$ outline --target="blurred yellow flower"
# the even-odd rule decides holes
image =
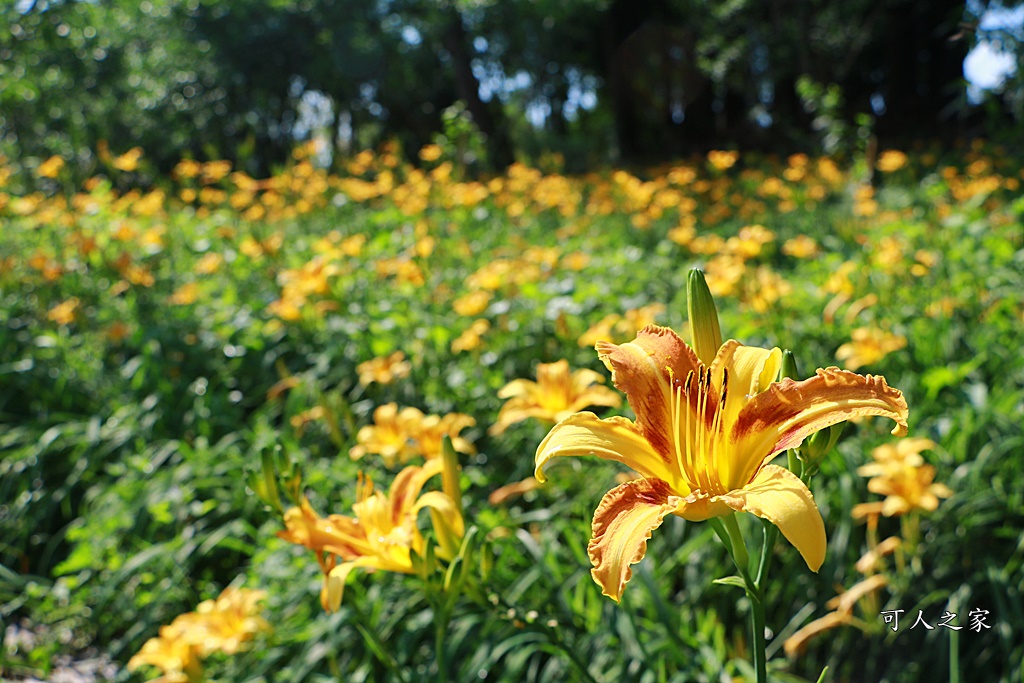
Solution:
[[[465,438],[460,435],[461,430],[475,425],[476,421],[472,416],[460,413],[450,413],[443,416],[433,415],[424,415],[416,426],[414,436],[416,447],[421,455],[428,460],[443,457],[443,439],[446,435],[451,441],[453,449],[457,452],[471,455],[476,453],[475,447]]]
[[[182,159],[175,167],[172,172],[175,177],[181,179],[185,179],[197,177],[202,171],[202,166],[199,162],[189,159]]]
[[[490,328],[490,323],[485,319],[478,319],[473,322],[470,327],[452,342],[450,349],[452,353],[459,353],[465,351],[474,350],[480,347],[482,343],[482,337]]]
[[[359,376],[359,382],[363,387],[375,382],[381,384],[390,384],[393,380],[403,378],[409,375],[412,365],[407,361],[404,353],[399,350],[387,356],[375,358],[359,364],[356,369]]]
[[[76,297],[72,297],[54,306],[49,310],[47,315],[48,319],[60,325],[70,325],[76,320],[76,312],[80,304],[80,300]]]
[[[621,316],[616,314],[612,314],[604,317],[597,323],[588,328],[578,340],[579,347],[591,347],[599,341],[614,341],[614,334],[613,330],[617,323],[621,321]]]
[[[750,225],[742,228],[736,236],[730,238],[726,241],[725,248],[728,252],[744,259],[750,259],[759,255],[765,245],[773,241],[775,234],[761,225]]]
[[[56,178],[65,165],[65,161],[62,157],[54,155],[50,157],[38,165],[36,173],[39,178]]]
[[[588,266],[591,260],[591,256],[584,252],[579,251],[566,254],[562,257],[561,264],[566,269],[574,271],[581,271]]]
[[[138,653],[129,660],[127,667],[131,672],[145,665],[156,667],[165,674],[158,680],[167,683],[197,683],[204,678],[200,658],[218,651],[230,655],[239,652],[258,632],[270,630],[270,626],[259,614],[258,603],[265,599],[266,592],[242,588],[228,587],[215,599],[202,602],[195,611],[180,615],[169,625],[161,627],[158,636],[147,641]]]
[[[855,370],[865,365],[876,363],[892,352],[904,348],[908,340],[903,336],[884,331],[875,327],[863,327],[853,330],[851,342],[841,345],[834,356],[850,370]]]
[[[783,277],[766,265],[757,267],[753,280],[748,286],[744,295],[744,301],[754,310],[762,313],[771,309],[777,301],[785,297],[792,291],[792,287]]]
[[[453,303],[453,308],[458,315],[470,317],[478,315],[486,310],[491,298],[490,292],[481,289],[470,292],[457,299]]]
[[[412,407],[406,407],[399,410],[396,402],[377,406],[373,414],[373,424],[364,426],[357,433],[358,444],[350,449],[349,454],[353,460],[361,458],[370,453],[381,456],[386,466],[391,467],[397,462],[407,462],[419,453],[414,437],[424,414],[419,409]]]
[[[130,333],[130,329],[127,324],[121,321],[115,321],[106,329],[106,335],[109,340],[115,343],[118,343],[125,339]]]
[[[884,444],[872,450],[872,456],[875,462],[859,467],[856,472],[864,477],[884,476],[892,469],[898,470],[907,467],[918,467],[925,463],[920,451],[933,449],[937,445],[928,438],[915,437],[902,439],[895,444]]]
[[[876,163],[876,168],[880,171],[888,173],[893,172],[902,168],[907,164],[908,160],[907,156],[904,152],[896,150],[885,150],[879,156]]]
[[[806,648],[807,644],[814,636],[842,625],[855,623],[853,609],[859,600],[887,585],[889,581],[882,575],[874,575],[859,582],[826,603],[827,607],[835,610],[807,624],[785,640],[783,646],[787,656],[792,658],[803,652]]]
[[[693,216],[684,216],[678,225],[669,230],[666,236],[672,241],[682,246],[688,246],[696,238],[695,219]]]
[[[736,151],[727,151],[713,150],[707,153],[708,162],[718,171],[726,170],[735,165],[739,158],[739,153]]]
[[[260,616],[258,604],[266,598],[266,591],[232,587],[228,586],[217,598],[201,602],[194,612],[179,616],[171,625],[185,642],[198,646],[200,655],[205,656],[215,652],[222,652],[229,655],[236,654],[259,632],[271,630],[269,623]]]
[[[730,253],[721,253],[708,261],[705,265],[705,274],[708,287],[714,296],[730,296],[736,293],[743,278],[747,271],[747,267],[743,258]]]
[[[197,300],[199,293],[199,288],[196,283],[192,282],[183,285],[176,289],[174,293],[169,297],[168,302],[173,305],[188,305],[193,303]]]
[[[877,544],[874,549],[869,550],[859,559],[855,565],[856,569],[863,574],[870,574],[882,568],[882,558],[892,554],[899,550],[903,547],[903,542],[901,538],[892,536]]]
[[[656,317],[664,313],[664,305],[656,303],[634,309],[628,309],[623,315],[613,314],[607,316],[587,330],[579,339],[578,343],[580,347],[592,346],[601,341],[624,341],[636,335],[638,331],[656,322]]]
[[[161,670],[164,675],[156,681],[167,683],[198,683],[203,680],[203,670],[199,658],[198,647],[179,638],[177,630],[170,626],[162,626],[158,637],[150,638],[143,646],[129,661],[127,665],[128,671],[133,672],[143,666],[149,665]]]
[[[933,483],[935,471],[934,466],[926,465],[918,467],[905,465],[898,468],[889,468],[884,475],[873,477],[868,483],[868,490],[874,493],[886,496],[882,506],[882,514],[888,517],[907,513],[917,509],[931,512],[936,509],[940,498],[949,498],[953,492],[942,483]]]
[[[603,385],[604,377],[590,369],[580,369],[570,373],[568,361],[563,359],[552,363],[542,363],[537,365],[537,382],[524,379],[516,379],[505,385],[498,393],[498,398],[507,399],[499,413],[497,421],[488,431],[491,435],[501,434],[511,425],[532,417],[552,423],[557,422],[589,406],[603,406],[616,407],[621,404],[621,398],[615,391]]]
[[[148,267],[134,264],[130,264],[123,270],[123,275],[129,283],[146,287],[151,287],[155,283],[155,279]]]
[[[113,159],[111,163],[114,168],[126,172],[131,172],[137,169],[139,161],[143,155],[143,151],[141,147],[134,147],[127,152]]]
[[[224,160],[217,160],[207,162],[201,166],[202,183],[214,183],[226,177],[231,170],[232,165],[230,161]]]
[[[801,235],[786,241],[783,245],[782,250],[784,254],[802,259],[814,257],[819,253],[818,244],[814,239],[806,235]]]
[[[196,273],[205,275],[212,274],[218,271],[225,260],[221,254],[214,252],[208,252],[201,257],[196,263],[194,269]]]
[[[432,162],[438,160],[441,156],[443,152],[442,148],[436,144],[429,144],[420,149],[419,158],[426,162]]]

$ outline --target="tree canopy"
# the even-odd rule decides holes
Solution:
[[[876,135],[896,141],[961,132],[978,121],[965,99],[962,61],[978,35],[972,23],[988,5],[950,0],[808,0],[798,3],[744,0],[708,4],[694,0],[514,0],[509,2],[394,0],[23,0],[0,8],[0,149],[11,158],[40,160],[57,153],[85,168],[94,163],[98,140],[119,151],[139,145],[158,169],[166,170],[181,157],[230,157],[252,173],[265,173],[284,158],[293,143],[314,133],[307,110],[315,105],[325,112],[320,123],[341,153],[395,137],[413,149],[445,133],[445,112],[456,103],[484,138],[490,165],[500,168],[518,156],[552,149],[581,160],[655,161],[713,147],[809,148],[861,116],[869,117]],[[992,108],[1000,122],[1012,124],[1013,85]]]

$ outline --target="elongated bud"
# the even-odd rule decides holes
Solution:
[[[722,338],[716,306],[703,274],[699,269],[691,269],[688,275],[687,288],[687,305],[692,347],[701,362],[710,366],[722,344]]]
[[[454,503],[457,511],[461,515],[463,511],[460,480],[460,467],[458,461],[458,456],[448,435],[444,435],[442,441],[442,456],[443,460],[442,477],[442,490]]]
[[[786,349],[783,353],[782,363],[780,373],[780,379],[785,378],[799,379],[799,375],[794,355],[790,350]]]
[[[841,435],[845,423],[839,423],[817,432],[807,439],[806,446],[810,460],[816,463],[825,457],[833,448]]]
[[[272,455],[269,451],[264,450],[261,454],[262,473],[264,492],[263,500],[277,510],[278,512],[283,514],[283,508],[280,501],[280,496],[277,485],[277,474]]]

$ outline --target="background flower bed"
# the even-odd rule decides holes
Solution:
[[[127,162],[74,189],[56,162],[42,169],[41,192],[0,187],[0,539],[0,613],[8,635],[0,666],[7,676],[44,675],[58,661],[110,658],[119,669],[158,628],[239,578],[270,593],[264,615],[276,628],[251,651],[211,663],[220,680],[384,680],[388,676],[358,630],[375,630],[404,669],[425,675],[432,664],[430,610],[396,575],[379,574],[352,581],[337,615],[319,613],[319,572],[307,554],[273,537],[281,525],[245,486],[264,452],[284,452],[302,463],[311,497],[322,511],[350,509],[358,470],[388,480],[378,459],[350,460],[348,453],[377,406],[392,402],[433,414],[466,413],[477,422],[462,433],[478,451],[464,460],[467,516],[495,542],[494,584],[509,587],[495,613],[463,610],[450,626],[459,680],[565,680],[572,673],[537,631],[554,627],[599,680],[718,680],[722,670],[743,673],[745,627],[731,591],[706,581],[729,572],[710,529],[670,519],[619,609],[591,582],[585,549],[593,507],[619,471],[611,463],[564,463],[551,484],[492,505],[489,493],[530,476],[544,425],[528,421],[489,436],[502,403],[496,391],[511,379],[535,377],[536,363],[568,359],[572,367],[605,371],[581,337],[608,317],[656,304],[655,322],[683,329],[685,272],[702,266],[719,303],[725,337],[794,349],[804,373],[832,363],[884,375],[907,394],[912,433],[939,444],[925,456],[954,495],[921,521],[921,554],[883,594],[883,608],[930,614],[948,607],[990,609],[992,630],[959,634],[960,662],[973,676],[1020,678],[1024,507],[1018,483],[1024,432],[1024,369],[1018,338],[1024,327],[1021,168],[999,149],[980,146],[954,154],[881,154],[872,184],[867,169],[799,155],[782,160],[722,153],[657,169],[605,171],[578,178],[516,165],[501,177],[470,181],[444,156],[412,166],[392,146],[356,156],[342,177],[327,176],[298,150],[294,164],[266,180],[255,181],[224,164],[183,162],[163,189],[133,190]],[[866,532],[849,517],[853,505],[876,498],[855,471],[888,436],[882,423],[851,426],[812,487],[829,531],[828,556],[818,576],[795,571],[801,561],[789,547],[778,549],[779,574],[795,576],[770,600],[768,621],[783,669],[811,680],[828,663],[839,680],[918,680],[946,675],[950,637],[944,632],[837,629],[817,637],[804,655],[786,662],[781,640],[825,611],[838,586],[850,586]],[[387,383],[360,384],[359,364],[401,350],[410,372]],[[613,324],[606,334],[621,342],[631,335]]]

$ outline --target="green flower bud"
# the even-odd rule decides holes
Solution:
[[[785,378],[800,379],[794,355],[789,349],[784,350],[780,374],[780,379]]]
[[[442,490],[453,502],[460,516],[463,512],[460,482],[459,478],[460,468],[458,460],[458,456],[448,435],[444,435],[442,442],[442,456],[443,460],[442,479]]]
[[[714,301],[703,274],[699,269],[691,269],[688,275],[687,288],[687,301],[689,324],[691,335],[691,345],[699,360],[706,365],[711,364],[722,344],[722,338],[717,310]]]

